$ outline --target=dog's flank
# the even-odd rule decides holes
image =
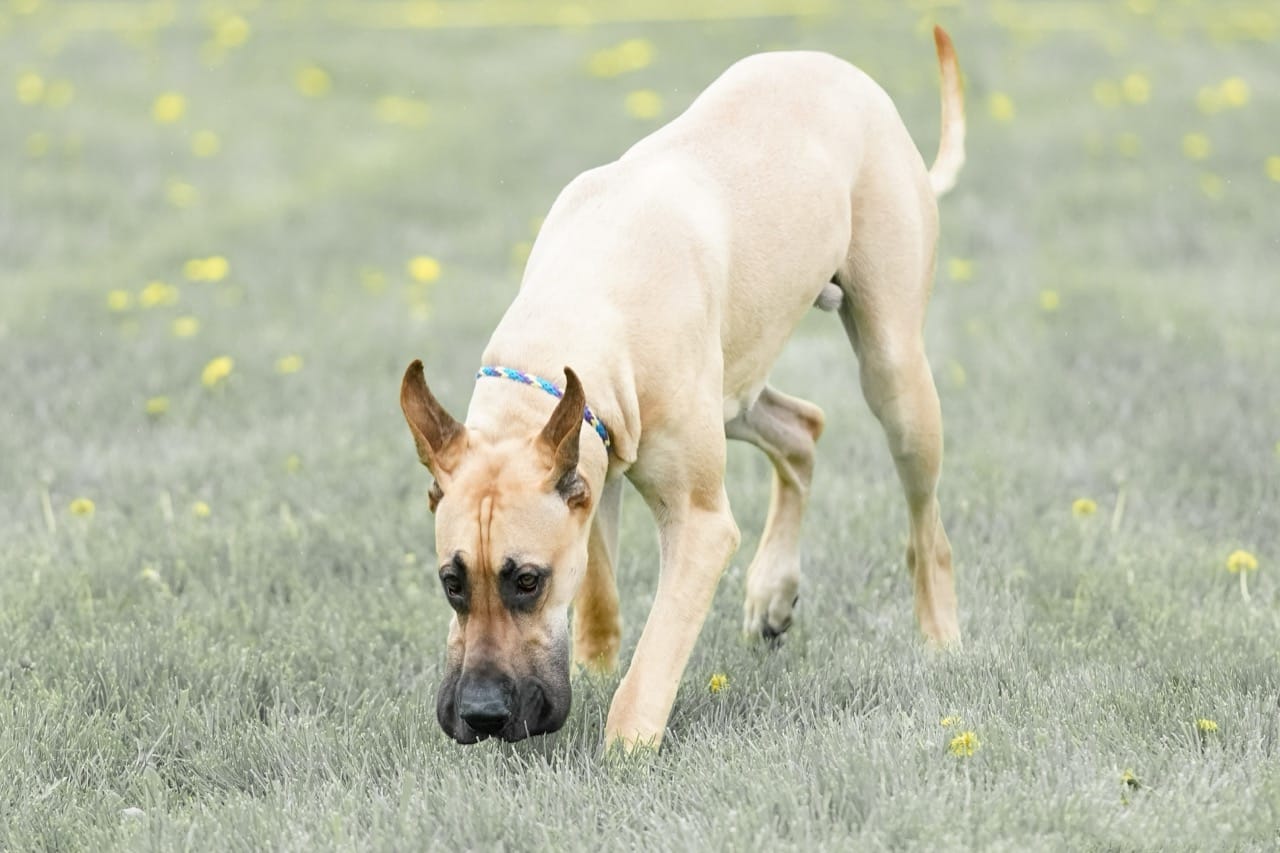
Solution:
[[[743,632],[775,643],[793,623],[800,582],[800,533],[825,420],[819,407],[767,385],[769,371],[794,328],[812,307],[838,312],[858,361],[862,395],[883,427],[909,509],[908,563],[920,631],[936,646],[959,642],[952,559],[936,498],[942,454],[941,412],[921,337],[933,277],[938,229],[937,196],[950,188],[963,161],[964,126],[958,67],[948,38],[939,30],[935,35],[942,78],[943,123],[937,161],[928,169],[888,95],[866,74],[827,53],[783,52],[750,56],[731,67],[672,122],[636,143],[621,159],[578,176],[557,198],[532,249],[519,293],[491,336],[483,362],[555,381],[561,388],[494,381],[478,382],[463,426],[428,391],[416,361],[404,375],[401,402],[421,459],[435,476],[436,546],[441,555],[469,554],[470,611],[455,612],[438,709],[442,728],[464,743],[490,733],[510,739],[558,728],[568,708],[568,607],[574,610],[573,657],[583,666],[606,671],[616,667],[620,633],[615,575],[621,478],[625,475],[645,499],[658,525],[661,563],[653,606],[607,716],[606,740],[631,748],[661,742],[677,688],[720,578],[740,539],[723,481],[728,438],[760,447],[773,467],[773,492],[763,535],[747,571]],[[512,566],[538,566],[536,606],[522,611],[495,593]],[[611,437],[608,445],[582,420],[587,403]],[[481,506],[493,507],[484,526],[476,521]]]

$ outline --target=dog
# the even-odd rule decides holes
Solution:
[[[868,76],[840,58],[812,51],[752,55],[731,66],[677,118],[637,143],[616,161],[578,175],[555,200],[529,256],[520,289],[488,342],[464,423],[453,419],[428,389],[421,361],[411,362],[401,384],[400,401],[421,461],[435,478],[429,494],[442,589],[453,612],[436,714],[443,731],[461,744],[491,737],[512,741],[560,729],[570,707],[570,659],[593,672],[617,669],[621,632],[615,570],[623,476],[641,493],[658,524],[661,562],[655,598],[628,670],[613,697],[605,728],[606,746],[659,746],[687,661],[739,536],[724,485],[727,438],[755,444],[773,463],[772,498],[762,539],[747,572],[743,631],[773,641],[791,625],[800,579],[799,535],[824,417],[819,407],[769,386],[767,375],[792,331],[811,306],[838,312],[858,360],[863,396],[885,431],[910,513],[907,563],[913,579],[915,616],[926,640],[941,647],[960,641],[951,552],[936,497],[943,448],[940,406],[923,346],[922,329],[934,274],[939,196],[952,187],[964,160],[963,97],[955,52],[945,31],[934,28],[943,94],[940,145],[934,165],[927,169],[889,96]]]

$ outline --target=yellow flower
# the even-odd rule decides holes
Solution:
[[[959,362],[952,360],[948,365],[948,373],[952,383],[958,387],[964,387],[967,383],[967,373],[964,367]]]
[[[416,281],[423,283],[430,283],[435,281],[441,276],[441,266],[438,260],[432,257],[423,255],[414,257],[408,262],[407,267],[410,276]]]
[[[386,285],[386,277],[382,270],[372,267],[367,267],[360,270],[359,275],[361,283],[365,290],[371,293],[378,293],[384,290]]]
[[[316,98],[327,95],[331,88],[331,79],[329,74],[323,69],[317,66],[311,65],[300,68],[295,72],[294,79],[295,87],[299,93],[307,97]]]
[[[69,505],[69,511],[74,515],[87,517],[93,515],[95,511],[95,504],[90,498],[80,497],[71,501]]]
[[[713,694],[718,694],[728,687],[729,681],[726,675],[722,673],[715,673],[710,678],[708,685],[709,691]]]
[[[1058,310],[1060,306],[1060,297],[1057,291],[1050,289],[1041,290],[1039,301],[1041,309],[1046,312],[1054,312]]]
[[[163,584],[162,578],[158,571],[151,565],[146,565],[139,573],[139,579],[159,585]]]
[[[1280,182],[1280,156],[1269,156],[1265,162],[1265,170],[1268,177],[1273,181]]]
[[[186,261],[183,268],[184,274],[187,279],[193,281],[204,281],[215,282],[224,279],[229,271],[229,264],[226,258],[221,256],[213,256],[203,259],[197,258]]]
[[[1011,122],[1016,113],[1014,102],[1008,94],[996,92],[990,95],[988,99],[988,109],[992,118],[999,122]]]
[[[230,356],[220,356],[211,360],[202,371],[201,380],[206,387],[214,387],[231,374],[235,363]]]
[[[648,120],[656,118],[662,113],[663,101],[660,95],[652,89],[635,90],[627,95],[624,102],[624,108],[629,115],[635,118]]]
[[[165,193],[167,201],[173,206],[179,208],[186,208],[191,206],[198,200],[199,192],[195,186],[177,179],[170,179],[166,184]]]
[[[208,518],[211,514],[211,508],[205,501],[195,501],[191,507],[191,512],[194,517],[199,518]]]
[[[277,361],[275,366],[277,373],[284,375],[295,373],[302,369],[303,361],[301,357],[297,355],[289,355],[281,358]]]
[[[144,405],[145,413],[154,417],[166,413],[169,409],[170,403],[168,398],[164,396],[156,396],[147,399]]]
[[[200,130],[191,136],[191,150],[196,157],[203,158],[213,157],[220,151],[221,145],[220,139],[217,134],[210,130]]]
[[[1126,100],[1134,104],[1142,104],[1148,102],[1150,98],[1150,81],[1144,74],[1134,72],[1126,76],[1121,84],[1121,89]]]
[[[1197,728],[1203,733],[1213,733],[1218,731],[1218,725],[1214,720],[1206,718],[1201,718],[1196,721]]]
[[[1201,133],[1194,132],[1184,135],[1182,142],[1182,148],[1185,156],[1193,160],[1203,160],[1208,158],[1211,152],[1211,143],[1207,136]]]
[[[167,92],[157,97],[152,106],[152,116],[155,122],[162,124],[170,124],[179,121],[186,112],[186,100],[182,94],[175,92]]]
[[[294,453],[285,458],[284,467],[288,473],[295,473],[301,469],[302,465],[302,459],[298,454]]]
[[[1225,193],[1225,182],[1220,176],[1207,172],[1203,172],[1199,177],[1199,185],[1202,192],[1209,198],[1213,200],[1221,199]]]
[[[1241,107],[1247,104],[1250,98],[1250,88],[1247,82],[1239,77],[1230,77],[1223,81],[1219,88],[1223,101],[1230,107]]]
[[[1113,80],[1097,80],[1092,87],[1093,99],[1100,105],[1107,108],[1118,106],[1122,98],[1120,88]]]
[[[953,756],[960,757],[971,757],[981,746],[979,739],[973,731],[966,731],[957,735],[950,741],[948,749]]]
[[[376,101],[374,107],[375,117],[384,123],[411,126],[420,126],[426,123],[430,114],[429,106],[422,100],[398,96],[383,96]]]
[[[20,103],[27,104],[36,104],[44,97],[45,85],[43,78],[35,72],[24,72],[18,76],[15,87],[16,95]]]
[[[1088,498],[1082,497],[1075,500],[1072,504],[1071,510],[1073,515],[1077,517],[1086,517],[1094,515],[1097,511],[1098,507],[1095,501]]]
[[[949,277],[955,281],[969,281],[973,278],[974,266],[972,260],[964,258],[952,258],[948,260],[947,268]]]
[[[1140,781],[1132,769],[1126,768],[1122,773],[1120,777],[1121,783],[1130,788],[1138,789],[1141,785]]]
[[[198,333],[200,325],[198,319],[193,316],[181,316],[174,320],[172,326],[172,332],[175,337],[184,338],[192,337]]]
[[[127,291],[119,289],[114,289],[108,292],[106,301],[108,309],[114,312],[121,312],[127,310],[130,306],[132,302],[132,295]]]
[[[219,47],[226,48],[236,47],[243,44],[248,38],[250,33],[250,26],[244,18],[238,15],[230,15],[221,19],[216,25],[214,35],[214,41]]]
[[[1130,157],[1135,157],[1141,152],[1141,139],[1135,132],[1123,132],[1118,136],[1116,141],[1117,149],[1123,156]]]
[[[158,305],[171,305],[177,302],[179,297],[179,291],[175,286],[159,281],[151,281],[139,293],[138,300],[140,305],[145,308],[154,307]]]
[[[46,104],[54,108],[62,108],[71,103],[74,98],[75,91],[74,87],[69,81],[61,80],[51,81],[47,88],[44,98]]]
[[[1230,554],[1226,561],[1226,567],[1228,571],[1234,574],[1242,572],[1257,571],[1259,563],[1256,556],[1247,551],[1238,549]]]
[[[940,725],[945,728],[961,725],[963,723],[963,719],[958,716],[950,715],[945,717],[940,721]]]
[[[606,78],[641,69],[649,65],[652,61],[654,51],[652,43],[642,38],[634,38],[623,42],[615,47],[598,51],[591,56],[588,62],[588,71],[592,76]]]

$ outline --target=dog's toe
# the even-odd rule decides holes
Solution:
[[[744,608],[744,634],[749,638],[761,638],[772,648],[778,648],[782,643],[782,635],[792,626],[794,609],[799,599],[798,593],[787,596],[773,596],[764,602],[748,600]]]

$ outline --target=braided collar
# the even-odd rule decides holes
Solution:
[[[558,399],[563,397],[563,389],[546,379],[507,367],[497,366],[483,366],[477,371],[476,378],[506,378],[527,385],[535,386]],[[584,406],[583,420],[594,429],[604,444],[607,453],[611,451],[612,445],[608,430],[592,411],[589,406]]]

